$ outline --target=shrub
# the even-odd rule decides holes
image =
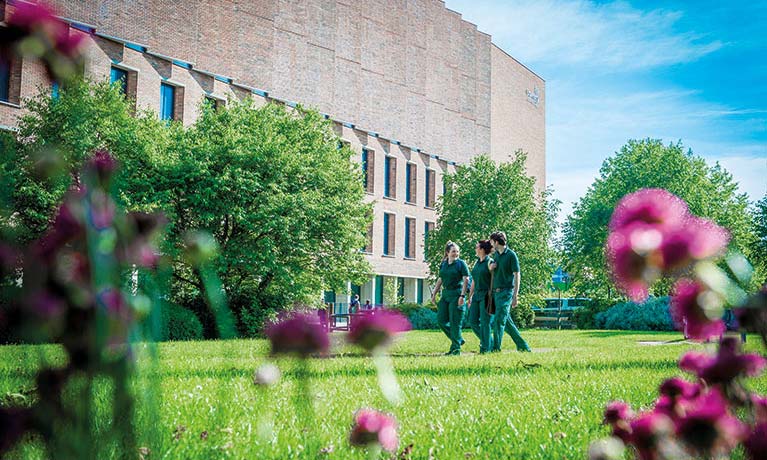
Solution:
[[[578,309],[573,312],[573,321],[578,329],[593,329],[598,328],[595,319],[596,315],[607,310],[613,306],[615,302],[605,298],[592,298],[591,302],[588,306]]]
[[[185,340],[201,340],[203,337],[203,326],[198,318],[192,311],[172,303],[166,303],[163,308],[164,332],[164,339],[176,341]]]
[[[597,328],[608,329],[654,331],[671,331],[675,329],[669,310],[669,297],[660,297],[656,298],[650,298],[642,304],[631,302],[620,303],[595,316],[595,324]]]
[[[408,317],[414,330],[425,330],[438,329],[439,327],[437,321],[437,315],[436,311],[430,308],[419,306],[419,307],[411,311]]]
[[[544,295],[533,293],[520,293],[517,307],[510,310],[511,317],[518,328],[525,328],[531,326],[534,321],[534,314],[532,307],[536,305],[544,305]]]

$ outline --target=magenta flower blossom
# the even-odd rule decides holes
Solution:
[[[673,425],[670,419],[664,414],[656,412],[646,412],[641,414],[630,423],[631,428],[630,443],[637,449],[637,453],[640,460],[656,460],[658,457],[657,449],[659,444],[673,432]]]
[[[701,393],[701,388],[699,384],[687,381],[677,377],[676,377],[665,380],[659,387],[659,393],[668,397],[676,399],[679,398],[688,399],[697,397]]]
[[[50,24],[58,21],[55,16],[54,11],[47,5],[43,3],[23,2],[15,2],[14,6],[14,10],[8,22],[12,26],[17,27],[26,31],[32,31],[33,29],[50,27]]]
[[[673,229],[665,233],[660,249],[663,257],[663,267],[665,271],[673,271],[683,269],[696,260],[703,260],[721,254],[728,244],[730,237],[729,232],[711,221],[690,216],[681,227]]]
[[[749,460],[761,460],[767,458],[767,423],[761,422],[756,425],[743,444]]]
[[[718,389],[713,389],[696,400],[694,406],[687,408],[686,413],[676,421],[675,431],[677,436],[685,445],[691,454],[711,458],[726,455],[747,435],[747,427],[739,420],[729,413],[727,401]]]
[[[612,435],[620,439],[625,443],[629,442],[630,438],[631,430],[630,426],[631,420],[636,416],[628,404],[622,401],[613,401],[606,406],[603,423],[610,425],[613,428]]]
[[[360,409],[355,415],[352,429],[350,435],[350,442],[352,446],[367,447],[374,445],[378,445],[383,449],[390,452],[395,452],[398,445],[398,439],[396,429],[396,422],[393,417],[378,411],[371,409]]]
[[[411,326],[407,318],[398,312],[390,310],[381,310],[355,318],[351,325],[350,331],[347,340],[369,351],[379,348],[383,348],[388,347],[392,343],[394,335],[398,333],[410,330]]]
[[[663,189],[641,189],[622,198],[616,206],[610,221],[609,227],[611,231],[616,231],[624,228],[632,223],[639,222],[664,228],[676,227],[682,224],[688,213],[688,208],[685,202],[675,195]]]
[[[719,318],[711,318],[707,315],[704,307],[700,302],[702,295],[706,292],[706,288],[701,283],[687,279],[681,279],[674,285],[670,312],[677,328],[685,331],[687,336],[693,339],[701,341],[720,336],[726,331],[725,323]]]
[[[754,409],[754,416],[757,423],[767,423],[767,397],[762,396],[758,395],[752,395],[751,399]]]
[[[696,375],[708,385],[727,384],[736,378],[746,376],[752,377],[760,375],[767,364],[766,360],[758,354],[740,354],[740,340],[730,337],[726,337],[721,342],[718,354],[714,356],[698,352],[689,352],[682,356],[679,363],[681,369]]]
[[[632,300],[639,301],[647,297],[648,291],[648,286],[658,279],[661,273],[657,266],[656,260],[661,255],[656,251],[662,242],[662,234],[657,228],[641,223],[634,223],[611,233],[608,237],[606,248],[606,257],[612,269],[613,276],[616,283]]]
[[[107,183],[111,178],[118,166],[117,162],[108,151],[101,149],[94,151],[93,155],[88,162],[88,168],[94,172],[95,172],[102,184]]]
[[[329,339],[327,333],[316,319],[316,315],[311,315],[304,313],[294,313],[268,327],[265,332],[271,343],[271,354],[295,354],[304,357],[317,353],[326,353],[329,347]]]

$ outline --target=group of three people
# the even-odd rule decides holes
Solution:
[[[437,320],[440,327],[450,340],[448,355],[460,355],[464,341],[462,337],[462,328],[467,308],[469,325],[480,340],[480,354],[501,351],[504,330],[510,335],[516,346],[518,351],[530,351],[530,347],[521,336],[510,315],[510,309],[517,306],[520,281],[520,269],[518,257],[515,252],[508,248],[506,234],[499,231],[491,234],[489,240],[482,240],[477,243],[475,249],[477,258],[471,270],[471,287],[467,298],[467,288],[469,284],[469,267],[460,257],[460,248],[454,242],[448,242],[445,249],[445,256],[439,267],[439,277],[432,296],[432,302],[436,302],[436,295],[442,288],[438,306]]]

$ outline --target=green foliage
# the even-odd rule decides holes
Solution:
[[[149,211],[156,207],[156,170],[152,163],[165,155],[171,131],[150,112],[135,113],[116,86],[110,86],[107,82],[97,83],[80,80],[69,83],[61,89],[59,99],[52,99],[47,91],[26,102],[27,113],[20,119],[18,152],[13,166],[14,186],[12,199],[22,244],[38,237],[48,226],[66,190],[80,184],[79,172],[85,159],[89,158],[95,149],[106,149],[121,162],[121,169],[113,184],[118,204],[130,211],[139,209]]]
[[[171,303],[167,303],[163,305],[164,339],[173,341],[200,340],[203,338],[203,325],[194,313],[188,309]]]
[[[767,194],[762,199],[755,204],[753,210],[753,231],[754,239],[751,245],[749,253],[749,258],[757,270],[757,282],[767,283]]]
[[[324,289],[342,290],[349,280],[359,284],[367,280],[371,269],[359,250],[365,243],[371,205],[365,204],[360,170],[351,159],[351,149],[337,149],[338,139],[328,121],[315,111],[291,110],[272,104],[258,108],[251,99],[230,102],[219,110],[202,104],[200,118],[190,127],[162,122],[153,112],[135,113],[116,87],[84,81],[67,84],[55,100],[46,92],[28,102],[17,140],[1,137],[0,171],[4,182],[12,185],[10,199],[14,213],[0,213],[0,223],[7,229],[9,218],[27,242],[46,230],[65,191],[79,183],[78,169],[94,149],[108,149],[123,165],[112,186],[118,203],[129,210],[163,211],[170,221],[161,249],[174,266],[170,301],[194,310],[204,324],[205,336],[211,336],[213,319],[202,301],[202,274],[183,258],[185,234],[194,231],[206,231],[213,235],[221,251],[211,264],[233,309],[240,330],[251,336],[263,316],[298,303],[309,303]],[[33,153],[54,146],[63,153],[59,156]]]
[[[524,293],[520,293],[517,307],[512,309],[510,313],[514,321],[518,328],[525,328],[533,325],[535,315],[532,309],[535,306],[544,306],[546,296],[539,292],[526,292]]]
[[[612,307],[615,303],[614,301],[607,298],[592,298],[591,302],[585,307],[574,310],[572,319],[578,329],[593,329],[597,328],[596,319],[596,315],[607,310]]]
[[[437,316],[436,310],[437,309],[415,303],[401,303],[389,306],[387,308],[398,311],[408,318],[414,330],[427,330],[438,329]]]
[[[669,297],[649,298],[645,303],[623,302],[595,315],[595,324],[597,328],[642,331],[673,331],[675,328],[669,312]]]
[[[438,225],[426,241],[429,267],[434,278],[444,254],[444,248],[447,241],[452,240],[460,245],[463,257],[471,268],[474,260],[474,248],[478,240],[488,238],[493,231],[501,230],[507,233],[509,247],[517,253],[520,261],[522,277],[520,293],[543,291],[550,278],[549,263],[554,255],[548,243],[555,229],[556,201],[549,201],[549,191],[538,194],[535,189],[535,179],[527,175],[525,168],[526,154],[518,152],[512,162],[496,164],[487,156],[475,157],[470,164],[458,166],[455,173],[444,176],[446,192],[437,202]]]
[[[183,235],[190,230],[205,230],[214,236],[221,251],[214,264],[229,297],[238,297],[241,291],[257,296],[252,301],[266,308],[279,309],[310,301],[324,288],[341,290],[348,280],[360,283],[369,275],[369,266],[358,249],[365,245],[370,206],[365,204],[359,168],[353,165],[350,149],[337,149],[337,139],[327,121],[316,112],[293,113],[273,103],[258,109],[252,100],[230,101],[225,109],[214,110],[206,106],[197,121],[173,147],[157,179],[162,195],[161,205],[171,221],[168,252],[175,256],[176,289],[199,289],[198,274],[178,256]],[[242,316],[235,308],[235,316]]]
[[[643,188],[663,188],[685,200],[693,214],[710,219],[732,232],[732,246],[742,252],[751,239],[747,196],[738,192],[738,184],[734,182],[731,175],[718,164],[710,168],[702,158],[684,149],[681,143],[665,145],[659,140],[647,139],[642,141],[631,140],[612,157],[603,162],[599,176],[576,205],[565,223],[563,234],[563,244],[567,263],[566,271],[572,275],[575,291],[580,295],[614,297],[615,293],[606,266],[603,250],[607,235],[607,226],[614,207],[623,196]],[[667,295],[670,288],[670,280],[662,279],[650,291],[656,295]]]

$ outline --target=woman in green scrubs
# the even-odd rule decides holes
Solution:
[[[447,355],[460,355],[462,342],[461,328],[465,309],[466,286],[469,274],[468,267],[464,261],[459,258],[460,250],[457,244],[449,240],[445,249],[445,256],[439,268],[439,277],[431,299],[435,303],[436,293],[442,288],[440,299],[438,305],[437,320],[441,329],[451,341],[450,348]]]
[[[491,322],[494,316],[488,312],[488,296],[490,288],[491,274],[489,267],[490,258],[488,257],[493,249],[492,245],[489,240],[480,240],[475,247],[475,251],[477,259],[471,271],[472,282],[469,297],[469,323],[472,329],[480,341],[480,355],[492,351]]]

